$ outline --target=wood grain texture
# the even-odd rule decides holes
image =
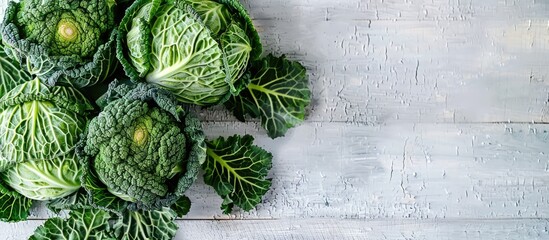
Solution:
[[[473,219],[465,220],[426,220],[417,222],[412,220],[385,220],[365,221],[359,220],[316,219],[312,220],[251,220],[241,221],[181,220],[177,222],[180,228],[174,240],[202,239],[277,240],[281,239],[312,240],[353,239],[360,240],[364,239],[421,240],[445,240],[456,239],[479,240],[491,239],[504,240],[522,239],[535,240],[543,240],[549,238],[548,228],[549,224],[546,220],[534,219],[510,220],[477,220]],[[32,221],[15,225],[9,225],[5,223],[0,223],[0,229],[5,229],[2,234],[4,240],[17,240],[25,238],[32,234],[32,230],[38,226],[43,221]]]
[[[275,157],[271,174],[273,186],[257,209],[247,213],[238,211],[230,216],[221,214],[219,197],[200,180],[188,191],[193,203],[190,214],[178,222],[181,227],[177,239],[496,239],[548,239],[549,199],[549,125],[541,124],[549,121],[549,1],[537,0],[290,0],[243,0],[260,32],[266,51],[301,61],[309,71],[313,102],[306,123],[290,131],[285,138],[270,140],[256,122],[239,123],[221,107],[199,110],[209,138],[247,133],[255,136],[259,145],[272,152]],[[39,204],[30,221],[14,224],[0,223],[0,239],[23,239],[50,214]],[[228,221],[212,221],[212,219],[232,219]]]

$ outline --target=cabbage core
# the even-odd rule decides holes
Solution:
[[[73,41],[77,39],[78,31],[74,23],[67,21],[61,20],[58,25],[58,29],[57,31],[59,35],[60,36],[61,36],[63,40],[68,41]]]
[[[142,145],[147,141],[149,133],[148,135],[148,132],[146,126],[142,124],[141,124],[139,125],[138,125],[134,132],[133,139],[134,142],[138,145]]]

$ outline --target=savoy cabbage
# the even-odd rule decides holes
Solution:
[[[19,2],[10,1],[6,10],[1,29],[2,39],[5,45],[7,55],[19,62],[26,67],[29,73],[37,76],[46,83],[54,85],[58,82],[80,88],[96,84],[105,80],[113,73],[118,65],[115,55],[116,43],[115,45],[116,29],[114,14],[117,8],[114,1],[96,0],[23,0]]]
[[[121,62],[127,74],[135,81],[144,81],[170,91],[182,102],[200,105],[211,105],[224,102],[232,94],[237,94],[246,85],[242,78],[249,61],[259,57],[262,50],[258,35],[246,11],[238,1],[190,0],[175,1],[163,0],[137,0],[128,10],[119,27],[117,56]]]
[[[138,209],[158,209],[169,206],[179,199],[197,177],[198,171],[206,156],[205,139],[200,122],[191,113],[184,110],[173,97],[164,91],[145,84],[131,86],[113,81],[108,91],[99,101],[103,111],[91,120],[79,151],[87,170],[84,174],[84,187],[92,195],[93,203],[103,207],[120,211],[125,208]],[[104,198],[112,199],[105,204]]]
[[[17,86],[5,94],[0,100],[0,199],[5,200],[0,210],[0,218],[10,221],[18,221],[26,218],[30,204],[30,200],[48,200],[60,198],[67,196],[78,190],[81,184],[82,169],[76,157],[74,149],[83,132],[90,112],[93,108],[89,102],[83,95],[73,88],[60,86],[50,87],[44,84],[38,78]]]

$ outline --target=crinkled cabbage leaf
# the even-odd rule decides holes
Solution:
[[[242,136],[234,135],[226,139],[221,137],[207,143],[207,159],[203,166],[205,183],[213,187],[215,190],[224,200],[221,208],[225,214],[230,213],[235,205],[246,211],[253,209],[260,202],[262,197],[269,189],[271,185],[271,180],[266,178],[271,167],[272,159],[272,154],[257,146],[253,145],[253,137],[249,135]]]
[[[284,136],[288,129],[293,127],[303,121],[306,113],[306,109],[310,102],[310,90],[308,86],[308,77],[306,73],[306,69],[298,62],[287,60],[284,56],[275,58],[272,54],[253,63],[249,69],[247,75],[249,84],[238,96],[234,96],[224,104],[239,120],[244,121],[246,115],[261,119],[261,123],[271,138]]]
[[[232,94],[238,94],[245,86],[242,77],[250,61],[259,57],[262,48],[257,34],[246,11],[238,1],[191,0],[181,1],[147,0],[137,0],[128,10],[119,27],[119,35],[117,39],[117,56],[121,62],[127,75],[134,81],[145,81],[154,85],[172,92],[180,102],[202,105],[211,105],[224,102]]]

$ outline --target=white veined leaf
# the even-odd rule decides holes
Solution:
[[[205,183],[213,187],[218,194],[224,199],[221,209],[226,213],[231,213],[234,204],[246,211],[253,209],[261,200],[263,196],[269,189],[271,185],[270,179],[266,179],[268,173],[271,167],[272,154],[252,144],[253,144],[253,137],[249,135],[241,136],[235,135],[226,139],[221,137],[207,143],[207,158],[202,167],[205,172],[204,177]]]

